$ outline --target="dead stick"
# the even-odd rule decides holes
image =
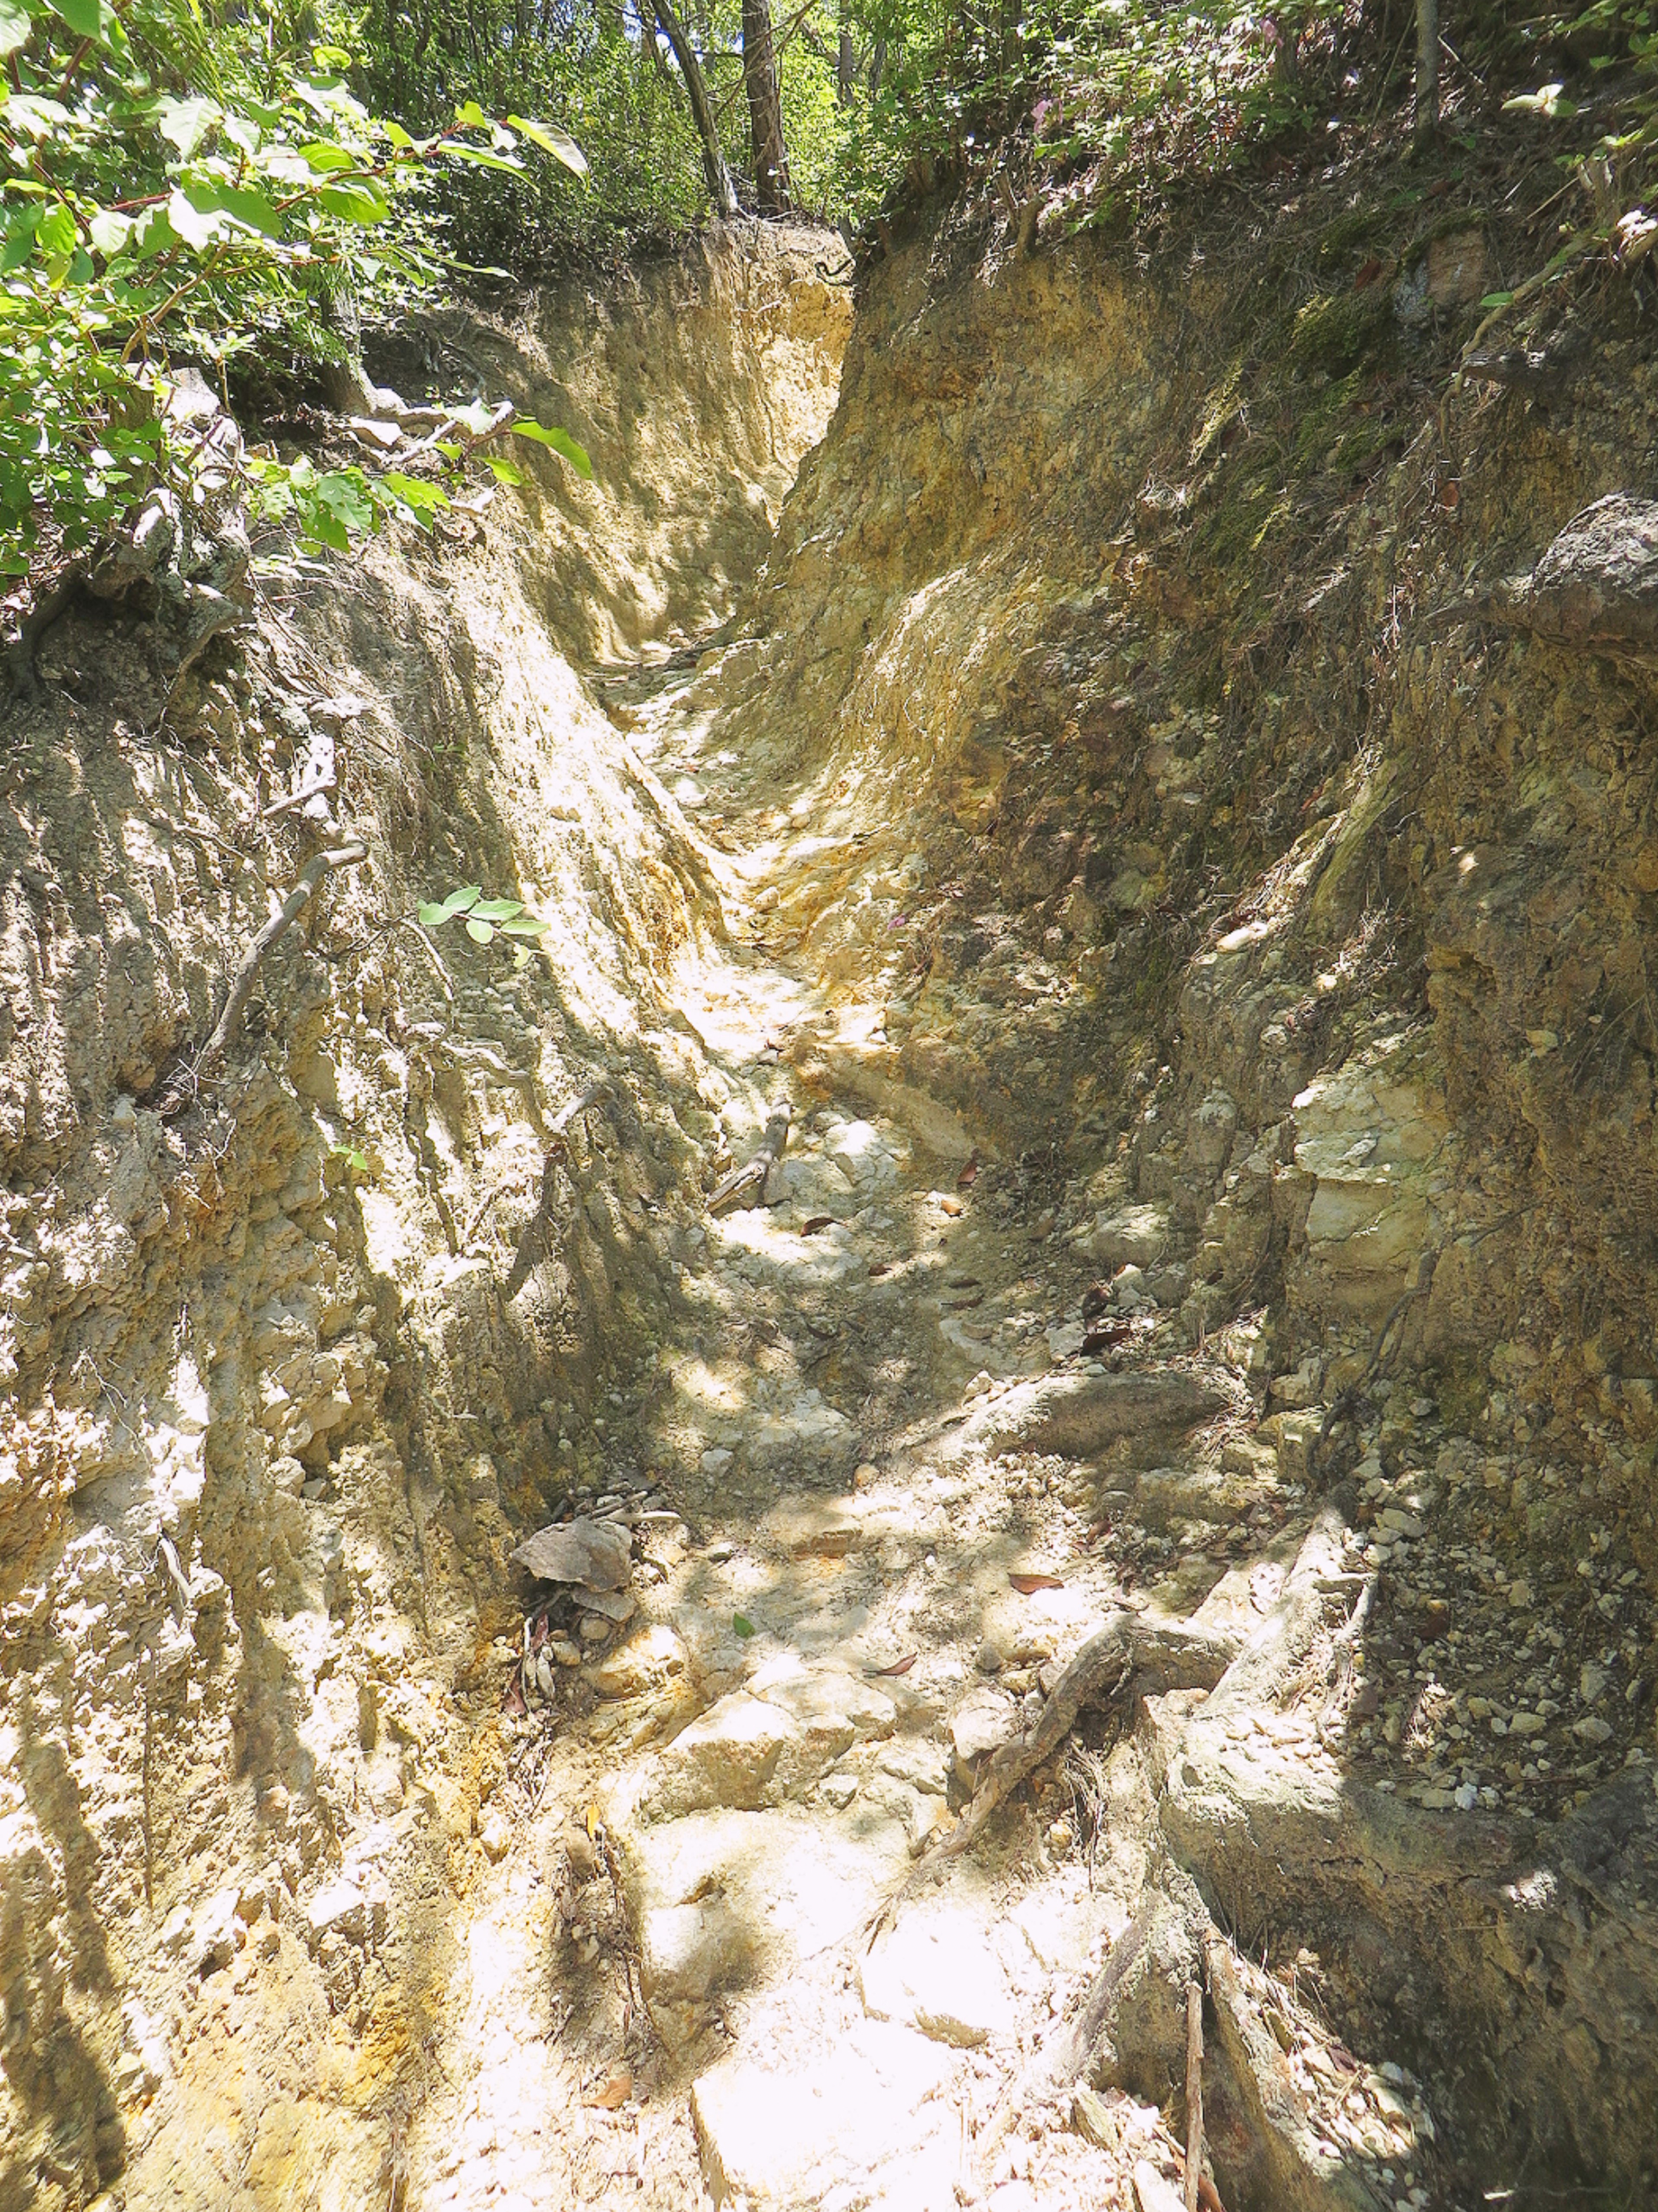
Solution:
[[[1201,2079],[1203,2049],[1202,1994],[1199,1984],[1193,1978],[1187,1986],[1187,2114],[1185,2190],[1185,2212],[1198,2212],[1203,2154],[1203,2124]]]
[[[278,910],[254,938],[233,981],[222,1011],[200,1055],[196,1070],[198,1076],[222,1056],[236,1039],[258,969],[265,956],[298,918],[328,875],[337,869],[367,859],[367,848],[359,842],[319,854],[308,863]]]

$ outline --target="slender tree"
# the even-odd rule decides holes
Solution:
[[[752,155],[760,214],[771,215],[786,212],[792,204],[792,191],[782,124],[769,0],[742,0],[743,64],[750,113]]]
[[[1439,119],[1439,0],[1417,0],[1417,24],[1418,34],[1413,128],[1414,143],[1418,149],[1427,149],[1436,139]]]
[[[705,178],[716,215],[724,219],[734,218],[739,211],[735,187],[721,148],[715,119],[700,62],[671,0],[653,0],[655,16],[673,52],[685,84],[688,97],[701,143]]]

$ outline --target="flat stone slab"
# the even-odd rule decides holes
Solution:
[[[692,2091],[692,2114],[705,2180],[716,2210],[744,2197],[754,2212],[806,2212],[834,2189],[878,2174],[889,2198],[896,2166],[904,2168],[904,2202],[911,2212],[941,2212],[952,2206],[959,2154],[959,2120],[935,2098],[949,2069],[949,2059],[926,2039],[902,2027],[865,2021],[809,2066],[771,2069],[755,2060],[728,2057],[700,2078]]]
[[[1188,1370],[1164,1370],[1148,1372],[1066,1373],[1017,1384],[977,1408],[943,1444],[942,1455],[950,1459],[1023,1447],[1085,1458],[1126,1436],[1168,1436],[1186,1431],[1222,1409],[1230,1401],[1218,1382]]]
[[[859,1962],[859,1989],[866,2013],[872,2018],[912,2026],[932,2040],[959,2048],[976,2047],[1015,2032],[1015,2014],[1005,1978],[977,1917],[957,1908],[908,1916]]]
[[[774,1982],[853,1936],[912,1864],[909,1838],[900,1814],[860,1795],[844,1813],[789,1805],[763,1813],[714,1811],[625,1833],[624,1869],[630,1916],[641,1934],[647,2001],[653,2022],[671,2045],[681,2047],[702,2023],[697,2008],[719,1990]]]

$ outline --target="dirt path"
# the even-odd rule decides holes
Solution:
[[[826,996],[764,933],[766,915],[820,848],[671,684],[640,680],[627,715],[639,761],[699,823],[734,927],[727,951],[684,972],[681,1009],[708,1053],[703,1096],[742,1162],[782,1101],[794,1109],[787,1149],[763,1196],[693,1231],[677,1269],[677,1330],[657,1351],[654,1389],[612,1441],[632,1476],[568,1509],[632,1522],[635,1618],[595,1664],[556,1666],[500,1641],[493,1664],[530,1688],[484,1844],[495,1865],[472,1905],[468,2001],[444,2021],[440,2061],[449,2089],[427,2100],[410,2139],[410,2206],[556,2202],[833,2207],[1162,2205],[1181,2164],[1163,2117],[1121,2091],[1078,2105],[1067,2078],[1023,2109],[1017,2083],[1077,2010],[1156,1875],[1157,1765],[1202,1688],[1147,1695],[1138,1738],[1121,1703],[1084,1716],[1068,1745],[1028,1778],[975,1847],[870,1932],[964,1807],[988,1759],[1032,1727],[1063,1664],[1121,1607],[1153,1632],[1185,1626],[1224,1659],[1275,1622],[1313,1514],[1241,1429],[1242,1384],[1223,1360],[1181,1352],[1150,1304],[1107,1328],[1103,1357],[1084,1355],[1079,1303],[1096,1270],[1058,1236],[1039,1183],[972,1151],[936,1114],[924,1133],[823,1079],[821,1034],[879,1028],[879,1009]],[[1384,2077],[1343,2054],[1341,2128],[1302,2157],[1297,2200],[1421,2203],[1428,2125],[1399,2071]],[[1306,1990],[1281,1994],[1288,2062],[1315,2091],[1327,2034]],[[1196,1557],[1164,1532],[1198,1503],[1216,1540]]]

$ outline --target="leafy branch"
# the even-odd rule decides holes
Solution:
[[[326,47],[289,59],[251,38],[210,54],[192,0],[0,0],[0,572],[18,574],[94,546],[158,483],[192,499],[224,484],[238,463],[190,432],[166,404],[176,360],[203,363],[221,382],[242,357],[319,359],[343,350],[328,325],[328,302],[337,294],[407,300],[430,290],[443,272],[428,212],[434,179],[455,166],[527,175],[530,154],[580,179],[587,165],[575,141],[556,125],[516,113],[495,120],[468,100],[444,127],[421,137],[369,112],[331,66],[349,58]],[[317,471],[269,459],[250,469],[270,507],[294,508],[311,540],[338,550],[390,514],[427,523],[447,495],[408,472]],[[513,419],[471,423],[458,411],[456,466],[479,442],[506,431],[546,444],[585,474],[587,457],[566,432]]]
[[[480,884],[471,884],[451,891],[442,901],[422,903],[417,909],[419,922],[428,929],[434,929],[454,919],[463,921],[466,935],[479,945],[488,945],[498,934],[512,939],[533,940],[547,932],[549,922],[527,912],[524,902],[510,899],[483,899]]]

